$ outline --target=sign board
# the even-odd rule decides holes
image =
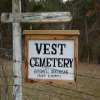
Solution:
[[[27,80],[42,80],[55,81],[59,80],[60,81],[74,81],[75,79],[75,75],[77,64],[74,63],[78,63],[78,52],[78,37],[77,37],[79,33],[78,31],[56,30],[35,30],[33,31],[24,31],[25,39],[25,56],[26,60],[28,63],[26,66],[26,76]]]

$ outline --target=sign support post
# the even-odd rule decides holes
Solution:
[[[22,39],[21,34],[22,36],[21,32],[21,28],[20,23],[16,22],[13,22],[12,26],[13,32],[13,62],[14,60],[13,67],[14,80],[13,93],[13,100],[22,100],[22,71],[21,73],[22,69],[21,71],[22,63],[22,58],[21,43],[21,37]],[[15,19],[16,15],[16,14],[21,13],[21,0],[12,0],[12,12],[14,16],[13,16]]]

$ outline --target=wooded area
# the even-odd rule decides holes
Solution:
[[[41,2],[36,2],[36,0],[22,0],[22,11],[25,12],[39,12],[64,11],[69,11],[73,14],[72,15],[73,18],[71,22],[61,23],[53,23],[55,24],[48,23],[44,24],[42,23],[36,24],[30,23],[32,24],[22,24],[23,30],[26,29],[59,29],[64,30],[69,29],[80,30],[79,47],[79,60],[84,62],[93,63],[100,63],[100,26],[100,0],[74,0],[69,2],[63,3],[62,0],[37,0]],[[11,25],[0,23],[0,48],[12,49],[12,30]],[[3,12],[11,12],[12,6],[12,2],[8,0],[1,0],[0,3],[0,14]]]

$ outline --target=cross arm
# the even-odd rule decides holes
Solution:
[[[43,23],[58,22],[66,22],[71,21],[72,17],[70,12],[41,12],[39,13],[19,13],[15,15],[14,15],[11,13],[2,13],[1,17],[1,21],[5,23],[16,22],[33,23],[31,22],[36,23]]]

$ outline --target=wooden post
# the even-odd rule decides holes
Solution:
[[[14,78],[13,94],[13,100],[22,100],[22,75],[21,71],[22,67],[21,69],[22,65],[22,58],[21,43],[21,28],[20,23],[16,22],[13,22],[13,27],[12,25],[13,29],[12,27],[13,31],[13,62],[14,60],[13,67],[13,72],[15,77]],[[12,0],[12,11],[14,19],[16,16],[16,14],[21,13],[21,0]]]
[[[5,23],[14,22],[15,21],[16,22],[31,23],[58,23],[59,21],[59,23],[63,22],[67,22],[71,21],[72,17],[70,12],[36,12],[34,13],[30,12],[27,12],[23,13],[19,13],[21,14],[17,13],[14,15],[11,13],[2,13],[1,17],[1,21]],[[15,19],[14,17],[15,15]]]

